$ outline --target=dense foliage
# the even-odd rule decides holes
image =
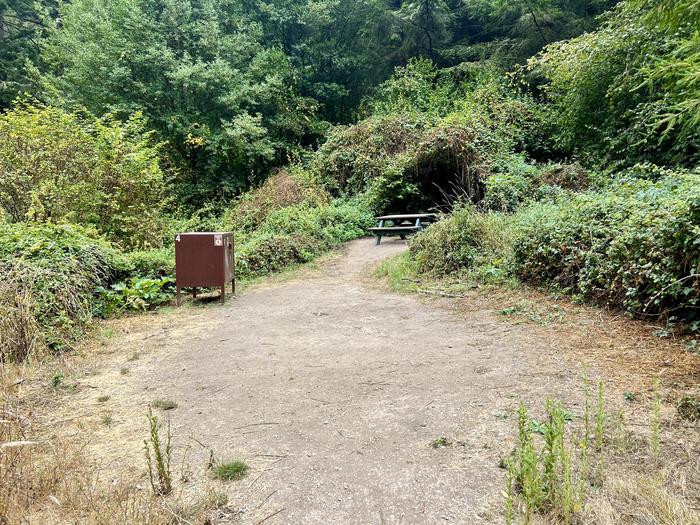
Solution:
[[[557,140],[564,150],[586,155],[592,162],[628,166],[644,160],[662,164],[694,165],[698,161],[700,141],[700,34],[697,24],[678,22],[659,23],[658,16],[672,12],[686,21],[678,5],[671,11],[649,10],[649,2],[622,2],[615,10],[607,14],[603,26],[597,31],[547,47],[543,54],[530,62],[531,68],[547,80],[544,91],[551,106],[550,116],[558,128]]]
[[[312,169],[334,194],[351,195],[366,192],[374,211],[426,209],[436,205],[448,207],[455,201],[465,197],[477,203],[483,197],[485,180],[490,173],[508,171],[518,151],[540,148],[541,143],[537,129],[540,113],[533,100],[508,88],[504,79],[490,66],[466,65],[439,71],[427,60],[412,61],[406,68],[399,68],[391,79],[379,86],[376,96],[370,103],[373,115],[351,127],[339,128],[332,132],[311,163]]]
[[[247,3],[228,0],[76,0],[72,2],[7,0],[0,3],[0,108],[7,107],[16,96],[27,90],[46,103],[61,106],[79,104],[95,114],[112,113],[123,119],[140,111],[165,143],[169,159],[178,176],[175,188],[181,200],[198,207],[213,197],[228,198],[264,180],[274,169],[303,154],[303,148],[321,140],[328,123],[351,122],[362,98],[390,76],[395,66],[405,65],[412,57],[423,56],[444,67],[487,57],[504,66],[524,60],[546,44],[595,27],[595,16],[610,6],[611,0],[549,0],[506,2],[499,0],[427,0],[407,1],[371,0],[255,0]]]
[[[648,317],[670,315],[695,322],[698,281],[696,186],[700,139],[700,14],[696,0],[409,0],[73,0],[0,0],[0,263],[7,278],[0,290],[0,349],[4,359],[68,347],[92,317],[153,307],[171,300],[174,263],[172,239],[178,231],[235,231],[238,276],[249,279],[308,261],[340,243],[364,235],[377,213],[439,210],[444,218],[414,239],[409,256],[415,270],[436,275],[467,271],[482,275],[509,275]]]
[[[0,116],[0,209],[7,221],[67,222],[93,226],[107,238],[126,247],[152,246],[159,244],[162,227],[162,210],[164,206],[164,180],[159,164],[159,148],[152,140],[152,134],[145,129],[143,121],[137,114],[123,123],[111,117],[96,118],[86,113],[67,113],[60,109],[22,104]]]
[[[670,314],[690,320],[696,320],[696,311],[700,298],[700,236],[700,173],[670,172],[655,181],[648,178],[648,167],[639,167],[634,173],[613,183],[607,188],[566,196],[554,202],[533,205],[517,218],[518,235],[514,245],[514,266],[516,274],[525,279],[539,283],[552,283],[564,290],[596,302],[623,308],[640,315]]]
[[[326,250],[343,242],[363,235],[373,223],[373,215],[362,198],[332,200],[329,194],[305,173],[297,168],[293,173],[283,171],[270,178],[262,187],[243,196],[239,201],[222,219],[223,227],[234,231],[238,240],[237,269],[241,278],[254,277],[281,270],[291,265],[307,262]]]

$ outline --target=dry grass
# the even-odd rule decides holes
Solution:
[[[679,400],[685,390],[695,389],[700,382],[700,357],[688,349],[687,340],[680,336],[660,337],[654,335],[661,327],[652,323],[631,319],[622,313],[589,306],[575,304],[567,297],[558,297],[524,286],[511,289],[486,285],[466,294],[464,298],[454,302],[454,307],[465,315],[475,309],[488,309],[498,312],[513,306],[521,315],[499,315],[504,322],[529,322],[532,330],[559,350],[580,361],[588,368],[596,368],[605,372],[606,378],[613,381],[620,390],[651,392],[655,379],[660,378],[669,400]],[[551,318],[554,311],[560,322],[540,323],[536,320]]]
[[[31,360],[22,364],[6,364],[0,368],[0,523],[93,524],[170,524],[203,523],[214,509],[226,504],[226,495],[211,487],[194,493],[181,483],[169,497],[155,497],[145,486],[143,478],[146,468],[145,459],[140,472],[125,471],[119,473],[90,454],[96,431],[86,422],[91,418],[101,420],[99,409],[87,417],[65,410],[63,405],[70,406],[67,400],[74,392],[49,389],[50,379],[57,369],[67,377],[74,375],[76,362],[62,363],[53,358],[41,362]],[[81,361],[80,356],[74,356],[67,361]],[[148,431],[144,418],[143,435]]]
[[[688,495],[672,490],[669,481],[670,477],[677,474],[666,473],[646,474],[633,473],[620,469],[615,469],[610,471],[604,488],[592,495],[581,516],[581,523],[587,525],[626,525],[651,524],[676,525],[696,525],[700,523],[700,515],[693,507]]]
[[[43,339],[40,328],[36,320],[35,307],[30,287],[25,285],[26,280],[12,266],[5,264],[0,264],[0,274],[4,275],[0,283],[0,363],[10,360],[19,362],[36,353],[43,345]]]

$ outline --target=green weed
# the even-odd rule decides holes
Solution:
[[[232,481],[241,479],[247,474],[249,467],[244,461],[238,460],[228,462],[220,463],[215,466],[214,471],[214,478],[224,481]]]
[[[147,415],[150,430],[148,439],[144,441],[144,446],[149,476],[150,483],[154,493],[158,495],[168,495],[172,490],[172,476],[170,467],[172,452],[170,423],[168,423],[165,439],[162,439],[160,433],[160,423],[158,418],[152,412],[150,406]]]
[[[450,443],[446,437],[439,437],[437,438],[436,438],[430,442],[430,446],[435,449],[448,446],[450,445]]]

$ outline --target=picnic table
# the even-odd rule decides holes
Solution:
[[[383,236],[399,235],[401,239],[405,239],[407,234],[415,234],[431,223],[437,220],[437,215],[432,213],[421,213],[417,214],[399,214],[376,217],[379,226],[369,229],[376,237],[375,245],[379,245]],[[387,222],[391,222],[391,226],[386,226]]]

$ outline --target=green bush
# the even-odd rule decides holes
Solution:
[[[554,285],[590,300],[616,307],[621,307],[635,314],[645,315],[672,314],[694,322],[700,294],[700,241],[700,172],[696,170],[665,177],[657,181],[629,178],[619,180],[600,191],[571,194],[553,203],[537,203],[519,212],[517,219],[517,237],[514,247],[514,269],[518,276],[529,281]]]
[[[368,197],[360,195],[349,199],[336,199],[327,207],[322,210],[321,216],[322,232],[324,238],[331,245],[337,245],[366,235],[369,228],[375,226],[374,215]]]
[[[311,261],[322,249],[319,245],[319,241],[311,237],[300,235],[291,235],[263,233],[254,237],[241,246],[236,256],[236,270],[239,278],[244,279],[263,275],[282,270],[290,266]]]
[[[508,217],[501,214],[491,213],[480,213],[471,205],[457,207],[454,212],[423,231],[414,238],[410,246],[410,255],[415,264],[417,272],[438,275],[445,275],[465,269],[472,268],[478,265],[491,263],[500,264],[507,258],[510,245],[509,240]]]
[[[492,174],[486,179],[485,188],[485,196],[481,203],[483,208],[505,212],[512,212],[524,202],[533,196],[536,175],[540,172],[537,167],[526,162],[522,156],[515,156],[504,166],[503,171]]]
[[[156,279],[175,275],[175,260],[173,243],[172,239],[170,245],[157,249],[133,251],[124,253],[119,256],[116,279],[122,280],[132,277],[136,277]]]
[[[328,202],[328,195],[322,187],[314,181],[301,169],[296,166],[288,170],[282,170],[267,179],[263,185],[258,188],[249,191],[240,196],[234,206],[223,215],[221,226],[225,229],[240,232],[251,232],[256,230],[270,214],[288,207],[305,204],[310,207],[322,206]]]
[[[161,215],[164,199],[163,176],[159,166],[159,146],[154,144],[150,133],[145,131],[145,122],[137,115],[122,123],[109,117],[99,119],[85,113],[76,114],[53,108],[22,104],[0,116],[0,197],[0,206],[11,222],[35,221],[58,222],[63,221],[95,227],[101,234],[124,247],[135,248],[159,244],[162,227]]]
[[[113,276],[118,253],[93,231],[72,225],[31,224],[19,223],[0,226],[0,355],[0,360],[21,360],[36,352],[44,350],[59,351],[70,347],[93,317],[97,305],[95,290],[107,284]]]
[[[237,253],[236,258],[236,269],[240,278],[255,277],[281,270],[293,265],[308,262],[333,246],[364,235],[374,222],[367,198],[363,195],[348,199],[339,198],[328,203],[319,191],[303,192],[304,200],[297,202],[302,195],[297,193],[295,188],[284,184],[293,195],[289,198],[279,194],[276,200],[272,194],[261,200],[261,194],[270,192],[269,188],[252,190],[253,196],[243,196],[236,208],[252,199],[267,203],[264,210],[260,210],[254,222],[247,220],[242,221],[242,230],[236,230]],[[247,213],[251,218],[251,209]],[[229,220],[233,215],[227,214]]]

